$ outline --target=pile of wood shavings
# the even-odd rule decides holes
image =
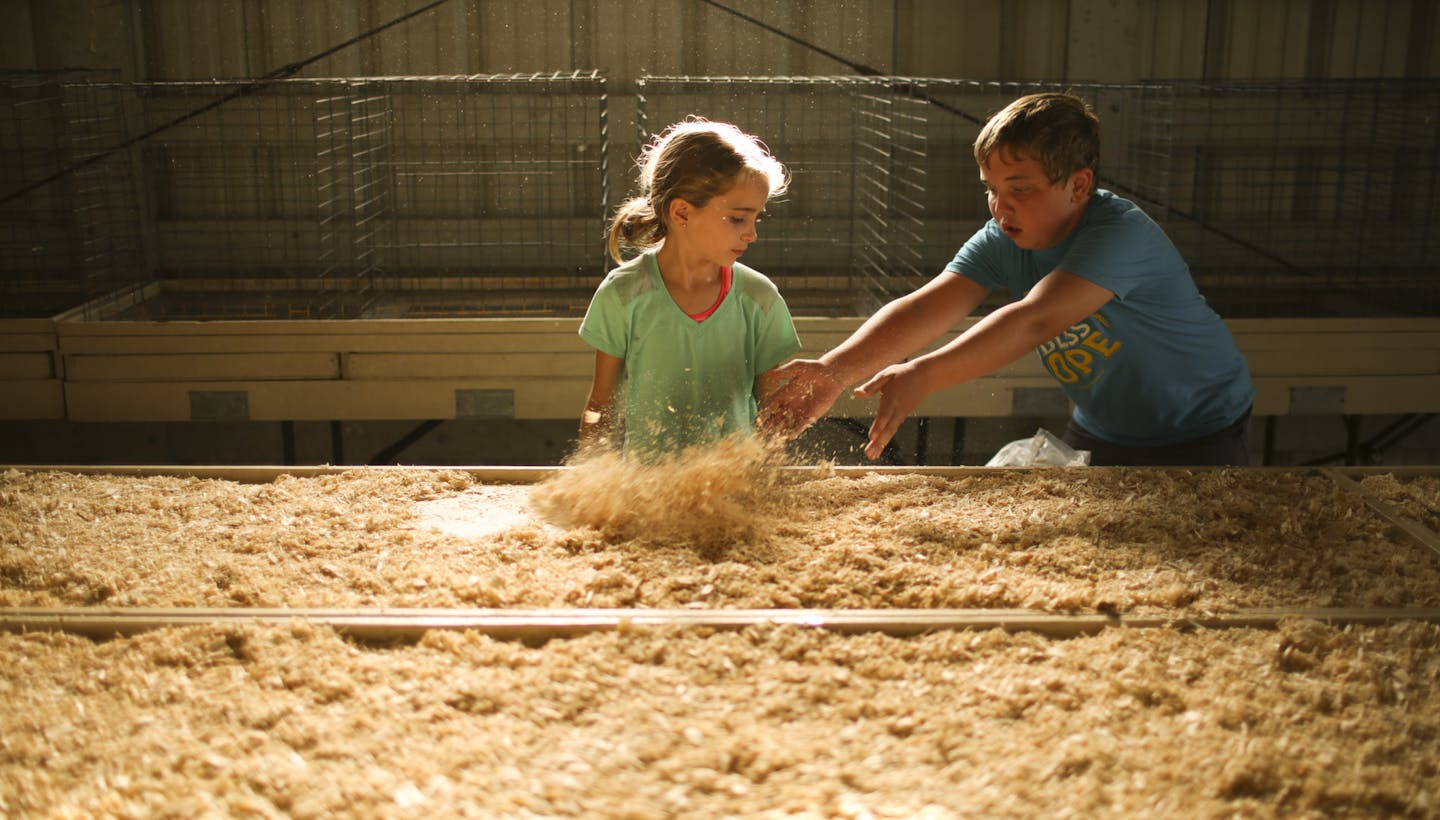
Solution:
[[[717,445],[689,448],[655,463],[640,462],[609,449],[584,455],[571,462],[567,469],[535,487],[530,501],[537,514],[559,527],[600,529],[611,541],[641,538],[656,542],[677,542],[720,550],[731,543],[767,537],[767,523],[774,518],[779,464],[783,456],[778,445],[754,438],[724,440]]]
[[[1298,619],[1271,631],[1110,630],[1094,637],[1054,640],[1031,634],[945,632],[904,639],[776,626],[729,632],[642,629],[589,635],[533,647],[462,632],[432,632],[416,645],[378,649],[350,644],[325,628],[200,627],[166,630],[100,643],[60,634],[1,635],[0,813],[14,816],[495,817],[1152,817],[1435,816],[1440,806],[1440,628],[1422,624],[1340,630]]]
[[[422,606],[545,607],[1029,608],[1054,611],[1203,612],[1259,607],[1440,607],[1440,555],[1413,543],[1359,499],[1312,471],[1054,468],[945,475],[771,472],[757,484],[740,483],[744,504],[727,496],[704,526],[686,534],[683,503],[641,504],[633,485],[595,483],[572,471],[556,477],[586,490],[538,487],[532,492],[599,506],[625,501],[638,517],[620,526],[552,527],[542,519],[478,537],[459,537],[428,526],[416,511],[428,503],[492,494],[463,471],[374,469],[256,484],[190,478],[101,476],[17,471],[0,472],[0,606],[293,607]],[[674,476],[654,486],[673,488],[672,501],[696,490]],[[510,487],[519,506],[532,488]],[[716,478],[709,487],[736,487]]]

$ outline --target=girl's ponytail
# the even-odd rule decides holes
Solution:
[[[608,248],[611,258],[618,263],[623,261],[622,248],[646,249],[658,244],[665,234],[665,227],[648,198],[637,196],[623,202],[617,209],[609,229]]]

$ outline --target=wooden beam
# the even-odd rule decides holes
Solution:
[[[16,353],[0,351],[0,382],[17,381],[51,380],[56,378],[55,358],[51,352]]]
[[[486,484],[533,484],[574,468],[563,466],[379,465],[75,465],[15,464],[2,469],[26,472],[63,472],[83,475],[160,476],[231,480],[243,483],[266,483],[283,476],[307,478],[356,471],[461,471]],[[833,466],[787,466],[779,469],[796,478],[857,477],[871,474],[955,478],[1054,469],[1049,467],[924,466],[837,465]],[[1384,474],[1400,478],[1440,476],[1440,466],[1372,466],[1321,468],[1278,466],[1259,466],[1240,468],[1224,466],[1167,467],[1086,467],[1086,471],[1142,471],[1187,473],[1241,469],[1248,472],[1302,474],[1322,472],[1351,477]]]
[[[565,468],[551,467],[495,466],[420,467],[389,465],[364,466],[324,465],[303,466],[295,465],[209,465],[187,466],[165,465],[5,465],[2,469],[29,472],[60,472],[87,475],[129,476],[134,477],[161,476],[224,480],[253,484],[271,482],[282,476],[305,478],[339,474],[355,470],[372,471],[449,470],[465,472],[484,484],[528,484],[537,483]]]
[[[587,389],[594,356],[577,334],[579,318],[516,318],[170,322],[82,321],[76,315],[59,317],[43,341],[65,357],[54,366],[63,373],[65,417],[75,421],[182,421],[191,419],[190,392],[222,389],[247,393],[249,420],[349,420],[454,418],[457,390],[513,390],[515,418],[558,419],[573,417]],[[1255,379],[1257,416],[1307,412],[1291,406],[1294,390],[1318,389],[1335,393],[1337,413],[1440,412],[1440,319],[1235,320],[1230,323]],[[1033,391],[1056,391],[1056,385],[1035,356],[1026,356],[992,375],[928,396],[915,415],[937,417],[1002,417],[1034,413]],[[864,320],[860,317],[800,317],[795,320],[807,356],[838,344]],[[856,400],[846,392],[829,414],[863,418],[874,413],[874,402]],[[44,361],[27,358],[10,361],[9,370],[37,374]],[[944,344],[975,323],[969,318],[935,343]],[[14,356],[41,352],[0,345],[0,352]],[[128,296],[141,302],[159,292],[143,288]],[[34,323],[24,326],[26,345],[36,346]]]
[[[210,609],[0,608],[0,632],[60,631],[100,639],[127,636],[157,629],[207,625],[283,625],[299,623],[330,627],[352,638],[373,641],[413,640],[432,630],[474,630],[499,639],[541,640],[642,627],[678,627],[729,630],[768,625],[789,625],[851,634],[873,632],[904,636],[944,630],[1034,632],[1060,638],[1094,634],[1109,628],[1233,629],[1272,629],[1284,619],[1307,618],[1338,626],[1377,626],[1404,621],[1440,622],[1440,608],[1292,608],[1255,609],[1224,613],[1124,616],[1099,613],[1062,613],[1031,610],[920,609],[529,609],[383,608],[379,609],[259,608]]]
[[[0,420],[61,420],[66,418],[63,382],[57,378],[41,380],[21,380],[13,381],[0,379],[0,395],[5,396],[0,402]]]
[[[117,355],[67,354],[65,358],[66,379],[73,382],[176,382],[213,380],[227,382],[254,380],[272,381],[291,380],[336,380],[341,378],[339,354],[332,352],[303,352],[288,351],[277,353],[194,353],[176,352],[152,355]]]
[[[1320,470],[1344,490],[1360,498],[1375,512],[1405,533],[1416,542],[1440,554],[1440,536],[1419,523],[1401,514],[1389,504],[1365,488],[1362,484],[1332,468],[1325,468]]]

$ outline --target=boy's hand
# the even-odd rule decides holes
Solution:
[[[783,383],[770,394],[757,416],[757,425],[761,431],[789,438],[796,437],[826,413],[838,398],[843,387],[830,372],[830,368],[821,361],[796,359],[773,369],[766,374],[767,379]]]
[[[855,395],[861,398],[880,397],[879,405],[869,433],[865,454],[872,461],[878,459],[903,422],[929,393],[918,367],[912,361],[891,366],[882,370],[866,382],[855,389]]]

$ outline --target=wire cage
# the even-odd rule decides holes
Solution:
[[[140,229],[128,156],[107,150],[121,142],[125,122],[119,98],[91,72],[77,71],[11,71],[0,73],[0,318],[44,318],[129,284],[143,276]]]
[[[599,242],[607,192],[605,82],[595,72],[533,75],[140,83],[108,86],[133,98],[143,135],[137,173],[144,182],[134,206],[145,215],[153,248],[151,274],[164,288],[110,318],[384,318],[574,312],[604,271]]]
[[[397,135],[392,163],[396,204],[394,251],[386,256],[396,291],[406,293],[406,316],[463,315],[504,306],[506,311],[572,314],[583,308],[605,268],[602,236],[608,193],[608,128],[604,79],[592,73],[584,75],[489,79],[481,89],[472,82],[442,84],[422,81],[407,84],[406,93],[393,95]],[[468,291],[472,296],[436,295],[436,285]],[[480,280],[472,278],[476,267],[492,273]]]
[[[0,75],[0,292],[4,316],[47,316],[86,301],[86,315],[125,318],[307,318],[580,315],[605,268],[604,227],[611,196],[606,81],[596,73],[117,84],[87,72],[14,72]],[[970,147],[986,117],[1020,94],[1064,88],[1087,98],[1102,120],[1101,185],[1136,201],[1167,228],[1211,303],[1229,317],[1440,315],[1440,80],[1094,84],[1006,83],[907,77],[644,77],[637,81],[635,149],[672,122],[694,115],[732,122],[764,140],[794,174],[789,195],[770,204],[759,242],[745,260],[776,280],[797,315],[863,314],[932,277],[988,216]],[[145,284],[144,298],[108,298]]]
[[[1171,100],[1150,99],[1154,117],[1168,128],[1170,186],[1160,211],[1171,234],[1186,253],[1198,279],[1229,304],[1233,315],[1440,315],[1440,89],[1438,80],[1337,80],[1325,82],[1174,84]]]

